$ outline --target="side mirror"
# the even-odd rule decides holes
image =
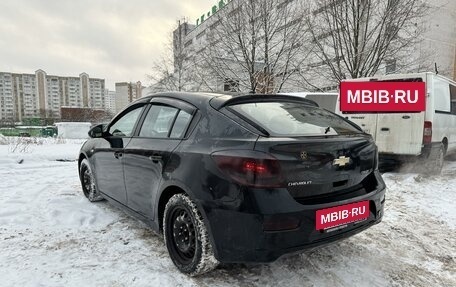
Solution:
[[[92,138],[103,138],[104,133],[103,132],[104,125],[103,124],[99,124],[99,125],[94,126],[89,130],[88,135]]]

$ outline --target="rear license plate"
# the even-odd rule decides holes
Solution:
[[[358,202],[319,210],[316,211],[316,229],[319,230],[331,228],[350,223],[364,220],[369,217],[369,201]]]

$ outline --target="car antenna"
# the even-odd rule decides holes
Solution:
[[[435,61],[435,74],[438,75],[439,73],[437,64]]]
[[[330,131],[330,127],[327,127],[325,130],[325,134],[326,134]]]

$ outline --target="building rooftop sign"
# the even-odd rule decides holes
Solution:
[[[211,10],[206,13],[201,15],[197,20],[196,18],[196,26],[198,26],[200,25],[210,17],[215,14],[220,10],[226,5],[233,0],[219,0],[217,5],[212,6]]]

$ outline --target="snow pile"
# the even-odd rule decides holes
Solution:
[[[444,169],[442,174],[436,178],[429,176],[424,176],[420,174],[402,174],[388,173],[383,176],[388,185],[388,189],[390,193],[396,193],[410,209],[426,213],[452,228],[456,230],[456,163],[451,163],[447,166],[451,169]]]
[[[55,125],[57,126],[58,132],[58,137],[68,139],[85,139],[89,137],[88,134],[89,131],[91,126],[91,123],[87,122],[64,122],[60,123],[56,123]]]
[[[415,173],[386,173],[384,177],[388,187],[384,220],[379,224],[346,240],[300,254],[287,256],[273,263],[248,265],[241,264],[223,265],[213,272],[197,278],[189,278],[178,272],[169,258],[161,235],[155,235],[144,224],[105,202],[94,204],[87,201],[81,192],[76,161],[62,162],[55,159],[76,159],[82,141],[70,141],[59,144],[57,140],[47,140],[40,144],[33,144],[27,153],[9,152],[7,145],[0,146],[0,262],[1,286],[278,286],[456,286],[456,162],[446,162],[442,175],[435,177],[424,177]],[[17,160],[18,156],[24,160],[20,165]]]
[[[1,134],[0,135],[0,145],[4,145],[8,144],[8,140],[7,137],[6,137]]]
[[[74,139],[68,140],[57,138],[36,138],[32,137],[28,138],[14,137],[7,137],[8,145],[0,145],[0,153],[2,156],[0,159],[0,163],[5,162],[31,161],[39,167],[44,161],[53,161],[57,160],[64,161],[74,161],[78,158],[80,147],[85,140],[80,139],[78,140]]]

